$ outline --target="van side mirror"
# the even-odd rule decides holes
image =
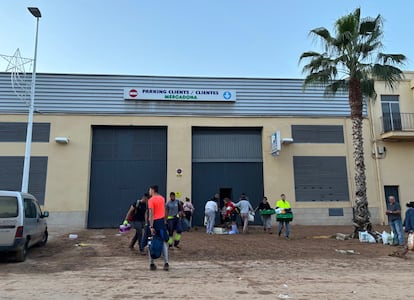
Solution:
[[[48,211],[44,211],[41,216],[41,218],[44,218],[49,217],[49,212]]]

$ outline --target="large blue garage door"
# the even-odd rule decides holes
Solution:
[[[159,184],[161,194],[165,194],[166,186],[167,135],[167,128],[141,127],[128,127],[94,126],[92,150],[89,206],[88,217],[88,228],[110,228],[117,227],[123,221],[130,204],[148,190],[150,185]]]
[[[235,202],[238,202],[239,198],[242,193],[246,193],[255,209],[263,197],[263,176],[262,145],[261,128],[193,128],[192,151],[192,196],[196,209],[193,218],[193,225],[203,225],[205,202],[216,193],[220,194],[220,198],[229,197]],[[259,216],[256,216],[256,224],[260,221]]]

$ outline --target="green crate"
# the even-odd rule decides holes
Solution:
[[[276,214],[276,221],[292,221],[293,219],[293,213],[287,213],[283,214]]]
[[[270,209],[266,210],[261,210],[260,213],[262,215],[271,215],[275,214],[275,210],[273,209]]]

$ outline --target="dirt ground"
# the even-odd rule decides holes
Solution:
[[[148,257],[140,255],[137,250],[130,251],[127,246],[133,232],[121,235],[115,229],[83,230],[72,232],[51,232],[51,237],[46,247],[32,248],[25,263],[15,263],[3,256],[0,260],[0,299],[174,299],[179,298],[196,299],[220,299],[224,298],[255,299],[408,299],[413,281],[414,253],[410,252],[405,259],[388,256],[399,248],[387,245],[361,243],[357,240],[337,240],[331,237],[339,233],[351,233],[352,226],[293,226],[290,240],[263,232],[260,226],[251,229],[249,234],[229,235],[206,235],[203,227],[183,234],[181,248],[170,251],[170,272],[162,271],[163,259],[157,260],[158,271],[149,271]],[[69,239],[68,233],[78,233],[78,239]],[[379,232],[389,227],[375,227]]]

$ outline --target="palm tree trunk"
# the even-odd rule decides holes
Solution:
[[[362,96],[359,79],[353,78],[350,80],[349,97],[349,101],[351,109],[352,128],[353,146],[353,152],[355,172],[355,197],[353,211],[353,222],[355,227],[354,238],[358,231],[365,230],[371,230],[372,228],[368,207],[368,203],[366,191],[366,181],[364,155],[362,126],[363,124],[362,111],[363,105]]]
[[[355,195],[353,215],[353,221],[356,231],[367,230],[371,230],[370,214],[368,208],[368,203],[366,191],[366,177],[365,172],[364,151],[363,147],[362,124],[362,118],[352,118],[352,125],[353,143],[354,151],[353,153],[355,166]]]

